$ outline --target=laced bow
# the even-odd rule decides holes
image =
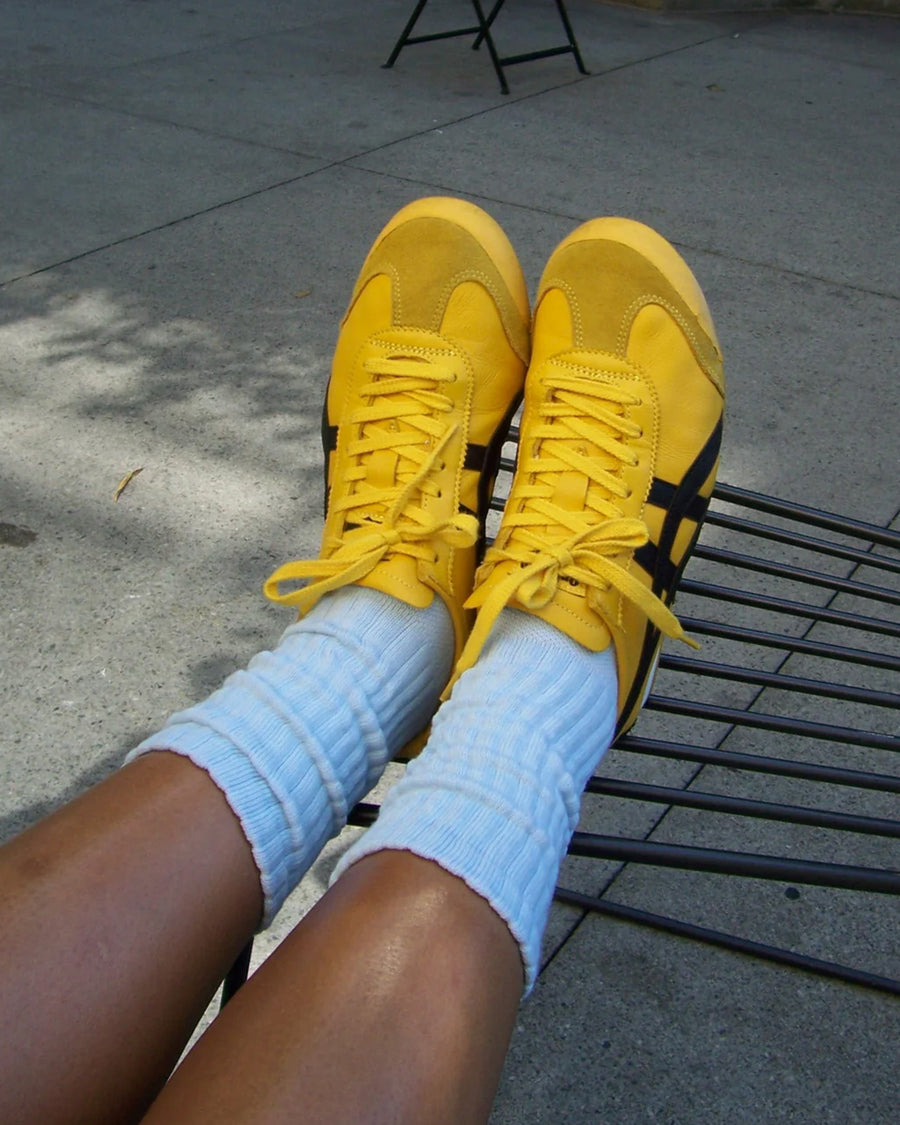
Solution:
[[[297,606],[301,617],[327,592],[363,579],[388,555],[402,555],[427,562],[433,561],[435,540],[460,549],[476,544],[481,529],[475,516],[458,512],[446,519],[437,519],[417,502],[419,496],[438,496],[441,488],[434,478],[443,467],[442,454],[460,427],[447,425],[439,416],[454,409],[440,385],[456,380],[454,372],[422,356],[404,355],[366,360],[365,371],[374,378],[359,389],[365,404],[348,421],[352,430],[359,426],[359,436],[348,444],[348,468],[342,478],[348,485],[346,496],[332,498],[332,513],[345,513],[344,523],[352,527],[353,535],[336,537],[323,546],[323,558],[287,562],[273,573],[263,588],[270,601]],[[310,584],[282,592],[281,585],[311,580]]]
[[[637,606],[662,633],[696,647],[667,605],[618,561],[624,553],[630,555],[649,541],[649,532],[643,520],[625,517],[616,502],[630,495],[619,473],[623,465],[635,465],[637,458],[628,441],[641,436],[641,428],[628,417],[627,408],[640,402],[636,395],[615,384],[552,373],[543,379],[548,394],[540,409],[540,421],[529,430],[515,495],[521,501],[517,511],[505,513],[499,543],[490,549],[476,581],[476,591],[466,605],[480,610],[455,672],[454,680],[475,662],[500,611],[514,600],[527,609],[538,611],[552,603],[562,582],[586,586],[589,603],[611,587]],[[575,511],[553,501],[560,473],[576,473],[588,478],[584,508]],[[512,563],[515,568],[493,585],[486,581],[497,564]]]

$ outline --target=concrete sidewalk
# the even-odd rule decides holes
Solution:
[[[317,550],[321,504],[319,414],[337,324],[361,259],[382,222],[412,197],[458,193],[484,206],[506,227],[533,285],[550,250],[581,219],[618,212],[650,223],[677,244],[703,283],[725,350],[730,400],[722,479],[886,524],[898,515],[896,435],[900,254],[900,20],[889,17],[770,13],[657,15],[589,0],[568,3],[590,74],[583,78],[566,55],[510,69],[511,95],[501,96],[487,58],[457,39],[408,48],[391,72],[380,68],[413,5],[405,2],[224,0],[214,5],[7,0],[0,8],[0,548],[3,625],[0,631],[0,839],[8,837],[116,766],[132,744],[275,638],[287,619],[263,601],[259,586],[277,562]],[[548,967],[520,1018],[493,1118],[495,1125],[541,1122],[694,1125],[739,1121],[887,1125],[897,1120],[897,1000],[608,921],[556,910],[547,939]],[[893,919],[788,914],[780,891],[769,918],[783,945],[794,941],[809,916],[865,940],[879,971],[900,975]],[[494,35],[507,54],[560,40],[552,4],[523,0],[498,18]],[[262,958],[319,895],[352,829],[329,847],[256,950]],[[664,870],[621,882],[620,901],[666,902],[673,882]],[[427,26],[470,20],[467,4],[446,0]],[[114,504],[115,485],[134,468],[143,469]],[[713,916],[732,907],[708,897],[701,906]]]

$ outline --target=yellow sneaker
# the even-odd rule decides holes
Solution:
[[[613,218],[588,221],[563,241],[549,260],[539,287],[516,473],[495,544],[487,553],[469,605],[481,610],[455,675],[473,663],[497,615],[506,604],[536,614],[595,652],[615,645],[619,687],[617,735],[631,728],[648,693],[663,635],[687,640],[669,606],[703,520],[716,477],[725,399],[721,352],[703,294],[686,264],[664,239],[638,222]]]
[[[415,607],[428,607],[436,593],[446,603],[453,622],[458,657],[474,616],[464,609],[484,542],[484,524],[505,431],[520,399],[529,353],[530,312],[526,285],[514,251],[500,227],[482,209],[458,199],[422,199],[403,208],[380,233],[362,268],[339,333],[323,416],[326,486],[326,516],[320,558],[283,564],[266,581],[264,591],[272,601],[297,607],[301,617],[327,592],[351,583],[383,591]]]

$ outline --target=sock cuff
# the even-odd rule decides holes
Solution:
[[[206,700],[172,716],[164,728],[141,743],[126,760],[154,750],[169,751],[187,758],[211,777],[239,821],[258,869],[264,898],[263,927],[268,925],[326,842],[344,826],[350,809],[377,780],[390,757],[426,725],[443,683],[441,670],[452,658],[452,624],[440,600],[425,610],[415,609],[380,592],[350,586],[324,598],[307,617],[287,629],[277,647],[254,656],[246,670],[236,672]]]
[[[476,665],[463,674],[433,723],[428,745],[385,799],[378,821],[341,859],[333,879],[364,856],[384,849],[405,850],[432,861],[459,878],[491,905],[519,944],[525,976],[525,996],[531,991],[539,968],[541,942],[561,862],[578,819],[583,785],[612,738],[616,714],[616,674],[613,650],[593,653],[531,614],[503,610]]]
[[[178,754],[206,772],[222,793],[241,826],[259,873],[265,903],[260,929],[268,926],[314,855],[309,854],[317,841],[330,835],[331,809],[318,773],[310,761],[297,778],[297,796],[305,802],[302,821],[290,816],[289,809],[274,797],[270,783],[247,755],[235,752],[234,742],[197,721],[174,722],[141,743],[127,756],[126,763],[145,753],[163,751]]]

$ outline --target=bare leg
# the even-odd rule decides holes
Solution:
[[[220,792],[207,776],[181,757],[160,752],[141,758],[0,850],[0,1039],[5,1046],[0,1065],[0,1119],[23,1125],[137,1122],[166,1079],[221,978],[257,924],[262,906],[258,874],[243,834]],[[405,852],[387,851],[362,860],[342,878],[233,1001],[166,1088],[146,1120],[192,1122],[219,1116],[230,1122],[337,1121],[477,1122],[487,1119],[523,984],[519,951],[506,926],[482,898],[441,867]]]
[[[483,899],[437,865],[406,852],[385,851],[362,860],[344,875],[246,985],[188,1056],[145,1119],[147,1125],[225,1121],[233,1125],[327,1125],[352,1121],[356,1125],[467,1125],[488,1120],[522,988],[520,952],[505,924]]]
[[[162,752],[143,757],[6,845],[0,852],[0,1033],[0,1120],[21,1125],[83,1122],[98,1125],[137,1121],[165,1080],[220,980],[258,923],[262,902],[258,873],[243,834],[218,788],[186,759]]]

